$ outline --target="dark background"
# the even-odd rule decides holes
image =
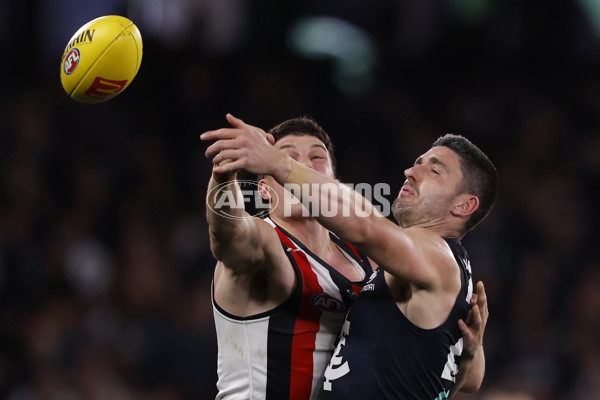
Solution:
[[[224,126],[227,111],[266,129],[287,118],[311,115],[330,133],[336,146],[339,176],[344,182],[390,183],[393,198],[404,180],[403,170],[445,132],[462,133],[481,147],[496,164],[501,177],[501,195],[490,217],[463,240],[472,257],[474,278],[485,282],[489,298],[490,318],[485,338],[488,371],[481,391],[469,399],[591,399],[600,393],[600,280],[597,194],[600,189],[600,7],[595,0],[401,0],[285,0],[132,0],[128,1],[0,0],[0,398],[12,400],[81,399],[178,400],[215,398],[216,345],[209,291],[214,261],[208,247],[204,208],[205,191],[211,168],[198,137],[203,131]],[[126,15],[138,25],[144,39],[144,56],[139,74],[128,89],[116,98],[100,105],[79,105],[65,94],[59,80],[60,56],[71,35],[88,20],[107,14]]]

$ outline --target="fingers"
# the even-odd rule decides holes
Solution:
[[[223,128],[205,132],[200,135],[200,139],[204,141],[230,139],[234,139],[249,133],[251,138],[254,135],[259,135],[264,138],[272,145],[275,141],[272,135],[267,133],[261,128],[244,123],[242,120],[235,117],[228,113],[226,117],[232,128]]]
[[[472,317],[469,325],[476,329],[480,329],[482,325],[482,319],[479,307],[478,305],[474,305],[471,310],[471,317]]]
[[[243,120],[240,119],[235,117],[230,113],[229,112],[226,116],[227,121],[229,122],[232,127],[237,128],[241,128],[245,126],[243,125],[246,125]]]
[[[242,120],[235,117],[229,113],[225,116],[227,120],[232,127],[233,128],[223,128],[215,130],[205,132],[200,135],[200,139],[204,141],[224,139],[233,139],[239,136],[239,132],[238,129],[246,127],[246,125]]]
[[[219,140],[206,148],[205,157],[208,158],[214,157],[220,153],[225,150],[238,149],[237,143],[233,140]]]
[[[477,300],[480,305],[485,303],[487,306],[487,296],[485,292],[485,288],[483,283],[482,281],[478,281],[476,285],[477,295]]]
[[[465,322],[466,322],[467,325],[470,325],[473,318],[473,310],[471,310],[473,309],[469,310],[467,317]]]
[[[226,163],[220,164],[218,166],[216,163],[213,167],[213,172],[217,173],[222,174],[230,173],[238,171],[244,167],[244,161],[240,159],[236,160],[234,160]]]
[[[275,141],[272,135],[257,127],[247,124],[242,120],[229,113],[225,117],[232,128],[223,128],[211,131],[207,131],[200,135],[200,139],[204,141],[215,141],[211,145],[206,148],[205,157],[213,159],[213,172],[220,173],[227,173],[236,171],[239,169],[245,169],[254,171],[254,169],[265,166],[261,162],[274,155],[268,151],[274,151],[272,146]]]
[[[470,338],[472,335],[470,330],[467,324],[461,319],[458,322],[459,328],[462,334],[463,338]]]
[[[479,331],[483,324],[482,315],[481,317],[480,309],[476,303],[469,311],[465,322],[461,320],[463,324],[470,329],[475,331]]]
[[[242,155],[242,151],[235,149],[228,149],[220,152],[213,158],[212,162],[216,165],[220,165],[223,161],[228,160],[229,163],[230,161],[240,159]]]
[[[475,304],[469,312],[466,323],[462,319],[458,321],[459,328],[462,334],[464,340],[465,346],[475,346],[482,341],[483,333],[484,327],[483,329],[482,321],[478,306]]]
[[[477,304],[480,310],[484,325],[486,323],[489,315],[488,305],[487,298],[484,285],[482,281],[478,281],[476,286],[477,292]]]
[[[485,328],[485,322],[482,318],[481,308],[480,310],[481,293],[476,294],[471,301],[472,306],[468,313],[466,321],[460,320],[458,322],[459,328],[462,334],[464,347],[463,355],[473,357],[479,346],[482,345],[483,336]],[[483,291],[483,296],[485,299],[485,292]]]
[[[225,116],[227,120],[233,128],[240,129],[247,129],[251,131],[254,131],[260,134],[262,136],[266,138],[267,134],[264,130],[260,128],[246,123],[242,120],[233,116],[233,115],[229,113]]]
[[[204,141],[224,139],[234,139],[239,136],[239,131],[233,128],[223,128],[215,130],[205,132],[200,135],[200,139]]]

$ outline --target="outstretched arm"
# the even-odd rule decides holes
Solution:
[[[202,140],[218,140],[207,148],[206,156],[213,158],[214,171],[221,173],[244,169],[254,173],[270,175],[282,184],[305,204],[321,225],[353,244],[363,251],[378,264],[385,267],[388,272],[424,287],[437,279],[436,272],[421,266],[429,264],[423,261],[424,249],[414,244],[419,238],[411,236],[405,231],[379,213],[374,205],[355,191],[333,179],[301,164],[261,140],[261,134],[229,114],[228,119],[233,128],[207,132],[201,135]],[[325,205],[329,210],[338,209],[338,213],[320,213]],[[219,165],[225,159],[233,160],[229,164]]]
[[[244,273],[266,263],[270,251],[277,250],[280,246],[271,227],[260,219],[251,217],[245,210],[243,197],[238,183],[236,179],[237,170],[232,170],[222,173],[218,171],[219,165],[215,165],[208,187],[206,202],[207,206],[206,213],[209,228],[210,242],[213,255],[228,268],[238,273]],[[221,160],[221,166],[231,161],[229,160]],[[268,145],[266,137],[258,137]]]
[[[213,173],[208,186],[206,202],[206,214],[209,230],[211,250],[215,258],[231,268],[241,270],[263,259],[263,246],[259,246],[259,240],[258,228],[255,221],[245,211],[243,198],[234,173],[226,174]]]

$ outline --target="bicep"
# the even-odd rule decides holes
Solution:
[[[372,219],[369,223],[366,236],[363,242],[356,246],[370,258],[373,259],[378,266],[393,276],[406,280],[421,286],[427,286],[431,284],[436,276],[427,259],[427,246],[424,246],[423,237],[410,231],[404,229],[384,218],[378,220]]]
[[[264,221],[257,218],[248,218],[240,222],[240,227],[227,237],[217,237],[211,233],[211,249],[215,258],[222,262],[225,267],[239,273],[243,273],[250,269],[256,269],[268,262],[267,258],[273,254],[275,248],[280,245],[277,235],[272,227]]]

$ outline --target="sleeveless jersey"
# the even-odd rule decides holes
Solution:
[[[461,279],[460,291],[446,321],[435,329],[422,329],[411,323],[400,310],[391,295],[384,277],[384,271],[380,268],[372,275],[348,313],[336,350],[325,373],[323,399],[364,400],[371,399],[438,400],[447,399],[459,367],[463,344],[458,319],[465,320],[469,310],[473,290],[470,263],[466,252],[458,239],[445,239],[452,251],[459,267]]]
[[[322,385],[324,370],[335,347],[347,310],[372,272],[368,259],[359,255],[353,247],[331,234],[331,238],[354,265],[363,272],[365,278],[359,282],[352,282],[314,254],[290,234],[266,218],[276,231],[294,269],[297,277],[297,285],[292,294],[284,303],[269,311],[248,317],[237,317],[223,310],[212,298],[218,346],[217,381],[218,394],[216,399],[246,400],[263,399],[281,400],[285,399],[302,400],[315,399]]]

